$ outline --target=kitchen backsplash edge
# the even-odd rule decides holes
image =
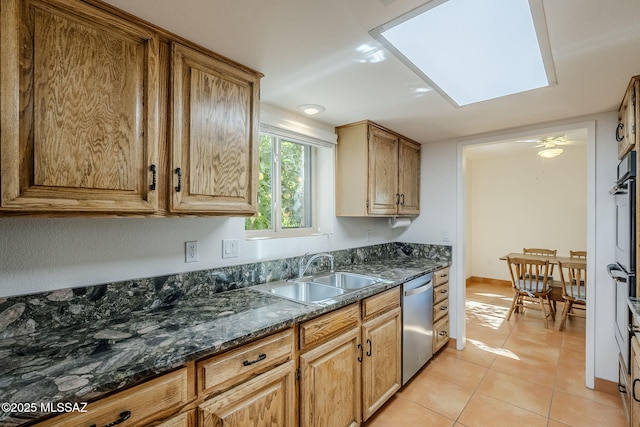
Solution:
[[[296,277],[301,257],[291,257],[211,269],[82,287],[70,288],[0,299],[0,339],[10,338],[33,333],[37,325],[46,324],[50,328],[63,327],[127,315],[133,311],[162,309],[188,298],[202,298],[221,292]],[[405,256],[451,262],[452,246],[394,242],[329,252],[335,257],[335,269],[352,265]],[[328,270],[327,258],[320,258],[310,267],[309,272]]]

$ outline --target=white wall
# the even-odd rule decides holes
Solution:
[[[613,137],[617,121],[617,113],[611,112],[559,122],[548,123],[500,132],[493,135],[481,135],[476,138],[468,138],[463,141],[446,141],[424,144],[422,148],[422,163],[421,214],[405,234],[400,236],[400,240],[430,243],[442,243],[442,231],[448,231],[453,250],[453,264],[451,274],[451,335],[461,341],[464,337],[464,289],[467,260],[464,255],[468,228],[464,222],[465,212],[458,212],[458,205],[464,202],[466,172],[468,167],[461,155],[463,146],[479,142],[487,142],[490,137],[501,137],[538,131],[554,127],[570,127],[572,123],[595,121],[595,145],[594,162],[588,166],[588,180],[593,181],[594,193],[589,195],[588,206],[593,196],[594,212],[586,227],[593,225],[593,232],[588,241],[589,261],[593,274],[589,277],[592,287],[594,320],[587,323],[588,356],[594,366],[585,374],[612,381],[617,381],[617,351],[613,336],[614,308],[614,289],[606,271],[606,265],[614,259],[613,245],[614,209],[613,201],[608,192],[615,178],[615,166],[617,162],[616,145]]]
[[[498,258],[510,252],[521,252],[522,247],[548,248],[557,250],[559,255],[568,256],[570,250],[587,250],[587,145],[578,146],[565,147],[563,154],[553,159],[544,159],[536,155],[536,150],[501,155],[498,153],[468,160],[469,184],[466,194],[468,235],[472,239],[467,241],[467,252],[470,265],[466,270],[466,278],[470,276],[509,280],[509,275],[506,263]]]

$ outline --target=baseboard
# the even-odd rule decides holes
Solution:
[[[511,286],[511,282],[509,280],[505,280],[489,278],[480,277],[474,276],[472,276],[468,278],[467,277],[466,284],[468,286],[470,282],[483,283],[499,285],[505,285],[510,287]]]

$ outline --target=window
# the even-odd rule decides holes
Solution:
[[[245,229],[250,237],[269,236],[277,236],[311,234],[314,230],[312,187],[312,159],[314,147],[299,140],[266,132],[262,132],[260,136],[260,165],[258,191],[258,216],[246,218],[245,223]]]

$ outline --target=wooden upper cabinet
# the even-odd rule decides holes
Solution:
[[[154,32],[84,3],[67,0],[3,0],[0,6],[1,58],[0,142],[1,210],[23,212],[106,212],[110,213],[155,212],[158,204],[157,159],[158,153],[157,116],[158,112],[159,40]]]
[[[399,144],[399,166],[398,170],[399,174],[398,185],[400,197],[400,201],[398,207],[398,214],[403,215],[419,215],[420,211],[420,205],[419,200],[420,194],[420,145],[400,137]]]
[[[369,207],[368,212],[371,214],[392,215],[397,212],[397,206],[400,196],[398,192],[398,137],[391,133],[385,131],[376,127],[370,127],[368,147],[369,151]]]
[[[338,139],[336,159],[336,216],[419,216],[420,158],[420,145],[402,136],[369,121],[368,120],[336,128]]]
[[[616,129],[616,140],[618,143],[618,156],[620,160],[630,151],[636,149],[638,112],[637,102],[637,98],[640,88],[640,76],[636,76],[631,78],[630,82],[628,86],[618,111],[618,125]]]
[[[257,202],[258,149],[259,127],[259,74],[230,65],[223,61],[178,43],[173,43],[171,55],[172,105],[171,160],[173,180],[170,211],[181,213],[215,213],[252,214],[256,212]]]

